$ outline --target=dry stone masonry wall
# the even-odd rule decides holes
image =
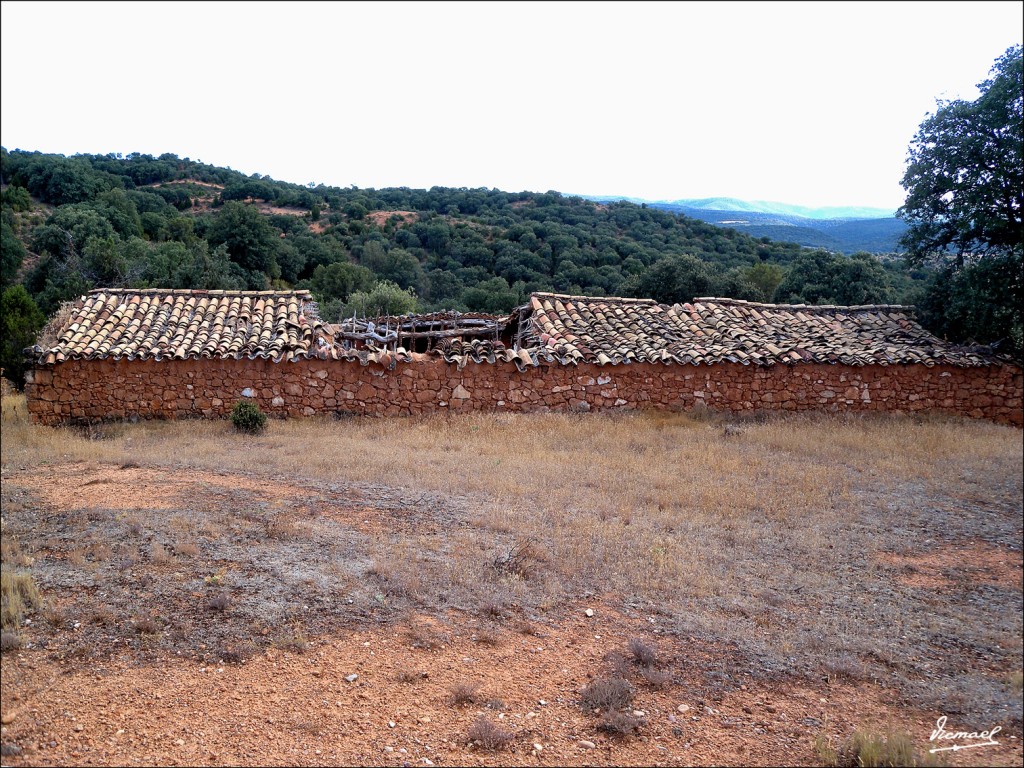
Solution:
[[[26,389],[30,414],[41,424],[54,424],[112,419],[224,417],[238,400],[250,396],[268,415],[298,417],[341,412],[382,416],[419,414],[434,411],[601,411],[631,409],[689,410],[704,407],[722,411],[772,410],[850,412],[888,411],[895,412],[941,411],[1022,427],[1022,370],[1010,364],[968,368],[939,365],[854,366],[821,364],[760,366],[725,363],[710,365],[667,365],[652,363],[606,366],[543,365],[520,372],[513,363],[469,363],[462,369],[437,357],[414,355],[412,363],[398,363],[392,369],[350,361],[304,360],[278,363],[262,360],[207,359],[174,361],[74,360],[32,370]]]

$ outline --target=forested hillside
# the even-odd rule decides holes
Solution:
[[[313,291],[327,320],[355,312],[368,315],[444,309],[506,313],[536,290],[581,294],[650,297],[669,303],[707,295],[762,301],[851,304],[912,301],[924,273],[909,274],[898,261],[881,262],[866,252],[849,257],[747,235],[681,215],[627,202],[601,204],[559,194],[473,189],[365,189],[291,184],[169,155],[52,155],[4,149],[0,161],[3,190],[2,272],[5,332],[4,367],[16,375],[16,358],[27,331],[65,302],[96,286],[232,289],[307,288]]]

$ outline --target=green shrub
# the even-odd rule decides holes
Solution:
[[[267,427],[267,417],[260,409],[256,403],[248,400],[241,400],[236,403],[231,412],[231,420],[235,428],[240,431],[252,434],[262,433]]]

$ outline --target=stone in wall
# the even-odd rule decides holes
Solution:
[[[1022,422],[1022,369],[1011,366],[971,369],[901,365],[861,367],[813,364],[765,367],[724,364],[697,367],[641,363],[604,367],[547,365],[521,373],[511,364],[470,364],[460,370],[438,358],[421,359],[389,370],[350,362],[303,361],[277,364],[263,360],[109,361],[71,361],[31,372],[26,392],[32,418],[47,425],[82,419],[225,417],[240,398],[250,397],[270,415],[295,417],[337,412],[377,415],[410,415],[439,409],[508,411],[662,409],[690,410],[701,406],[735,412],[758,409],[850,412],[939,410],[1021,426]]]

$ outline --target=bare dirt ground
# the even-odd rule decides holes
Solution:
[[[420,215],[415,212],[397,210],[395,211],[374,211],[367,214],[364,218],[375,226],[382,227],[391,217],[396,216],[400,218],[400,223],[405,224],[412,223],[418,220]]]
[[[769,422],[724,434],[720,424],[639,416],[632,420],[478,416],[461,419],[276,422],[264,438],[237,436],[224,424],[113,425],[84,433],[28,426],[9,397],[4,411],[2,481],[4,569],[32,575],[41,597],[1,656],[4,765],[814,765],[855,730],[907,733],[923,756],[940,714],[959,731],[1000,725],[999,746],[945,754],[952,765],[1021,765],[1021,451],[1019,430],[972,424]],[[586,706],[597,682],[626,680],[619,725]],[[507,736],[492,752],[473,740],[480,718]],[[911,439],[934,460],[897,456],[893,448]],[[510,486],[481,475],[494,462],[509,464]],[[605,453],[624,470],[617,478],[600,464]]]

